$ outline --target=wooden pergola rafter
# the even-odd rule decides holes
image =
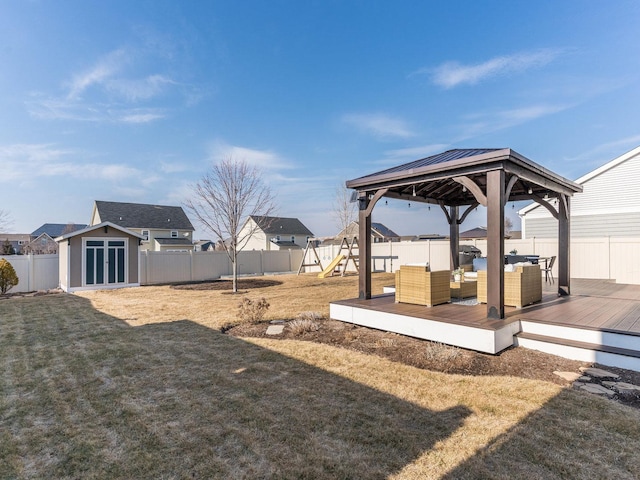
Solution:
[[[474,208],[481,204],[487,208],[487,269],[488,289],[487,316],[491,318],[504,318],[504,208],[508,201],[533,200],[548,208],[558,221],[559,248],[558,257],[558,294],[567,296],[570,292],[569,242],[570,238],[570,197],[575,193],[583,191],[581,186],[550,171],[510,149],[458,149],[445,152],[369,175],[348,181],[347,187],[356,190],[359,203],[360,252],[361,266],[360,271],[359,296],[364,299],[371,298],[371,214],[377,202],[383,197],[439,205],[444,212],[450,227],[450,264],[452,269],[458,267],[459,235],[459,226]],[[547,199],[557,199],[558,209],[554,208]]]

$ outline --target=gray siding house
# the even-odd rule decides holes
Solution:
[[[105,222],[109,222],[141,235],[143,239],[140,250],[163,251],[178,251],[193,250],[193,237],[194,227],[184,212],[183,207],[103,201],[95,201],[90,225],[95,225]]]
[[[619,236],[629,236],[640,237],[640,189],[637,184],[640,177],[640,147],[637,147],[579,178],[575,182],[583,186],[583,192],[575,195],[571,202],[571,238]],[[518,211],[522,219],[522,238],[556,238],[558,233],[557,222],[545,208],[534,203]]]

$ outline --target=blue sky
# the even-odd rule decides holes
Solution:
[[[527,2],[333,1],[55,1],[0,1],[0,208],[12,215],[14,232],[31,232],[44,223],[89,223],[93,199],[179,205],[190,195],[190,187],[217,160],[230,156],[257,164],[277,197],[280,216],[297,217],[318,236],[337,233],[331,211],[336,189],[343,181],[453,148],[508,147],[571,180],[640,145],[640,33],[640,2],[552,1]],[[448,227],[440,210],[393,201],[375,208],[373,218],[401,234],[447,233]],[[481,211],[465,220],[462,231],[487,223]],[[198,229],[198,239],[211,236]]]

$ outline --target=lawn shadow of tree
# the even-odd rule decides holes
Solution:
[[[136,478],[385,478],[399,471],[461,427],[471,411],[462,404],[443,411],[433,411],[283,355],[186,320],[132,327],[122,320],[96,311],[88,300],[70,294],[19,301],[40,302],[38,310],[6,333],[2,364],[13,362],[0,380],[8,399],[0,410],[6,431],[1,437],[0,477]]]

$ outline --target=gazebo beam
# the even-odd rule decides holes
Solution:
[[[487,318],[503,319],[505,315],[504,306],[504,219],[505,175],[504,170],[495,170],[487,172],[487,197],[488,201],[487,218]]]
[[[562,196],[565,198],[559,198],[558,225],[558,293],[560,296],[570,295],[570,208],[570,199],[566,196]]]

